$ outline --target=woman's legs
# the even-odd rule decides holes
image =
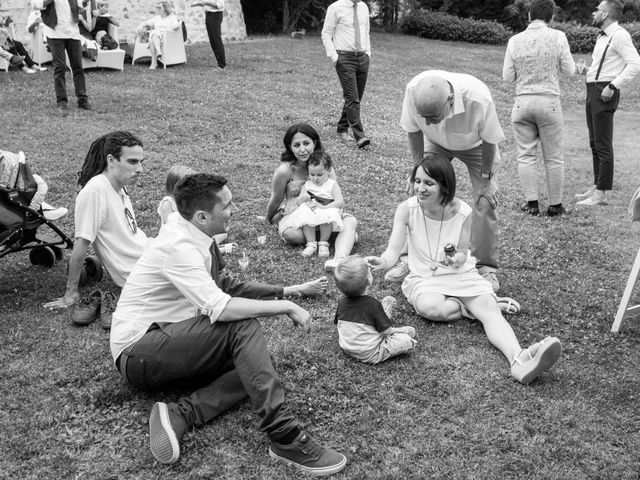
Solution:
[[[159,53],[161,56],[162,48],[162,41],[161,32],[151,31],[149,35],[149,47],[151,55],[151,64],[150,68],[153,69],[157,68],[158,63],[158,59]]]
[[[414,308],[419,315],[429,320],[438,322],[443,321],[454,321],[463,318],[460,306],[457,302],[448,298],[441,294],[427,293],[419,295],[415,301]]]
[[[491,295],[486,294],[474,297],[466,297],[460,299],[468,309],[483,325],[487,337],[491,344],[501,351],[510,363],[522,350],[522,349],[510,325],[503,316],[495,298]]]
[[[282,239],[288,244],[293,246],[302,245],[306,244],[306,239],[302,229],[288,228],[282,232]]]

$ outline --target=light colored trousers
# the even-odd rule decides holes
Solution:
[[[483,196],[476,202],[482,180],[481,176],[482,160],[482,144],[468,150],[449,150],[431,142],[425,138],[424,152],[437,153],[450,159],[457,158],[465,164],[467,168],[472,187],[474,201],[468,203],[473,207],[471,231],[471,253],[476,259],[476,264],[481,273],[488,271],[495,271],[498,267],[497,212]],[[500,155],[499,150],[496,146],[493,171],[495,172],[500,162]],[[490,181],[495,184],[495,175]]]
[[[537,165],[538,161],[537,148],[539,143],[542,150],[542,156],[545,170],[548,200],[550,205],[556,205],[562,203],[564,178],[563,143],[563,117],[560,99],[557,95],[517,95],[513,106],[511,118],[517,145],[518,158],[518,172],[525,197],[527,201],[538,201],[538,178]]]

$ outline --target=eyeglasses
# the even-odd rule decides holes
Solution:
[[[137,225],[134,217],[130,210],[126,206],[124,210],[125,215],[130,231],[135,235],[137,231]]]

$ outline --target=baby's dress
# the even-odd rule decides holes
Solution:
[[[289,225],[293,228],[301,228],[305,226],[316,226],[324,224],[331,224],[333,232],[339,232],[343,229],[342,214],[341,209],[335,208],[317,208],[313,211],[309,205],[309,202],[305,202],[296,209],[290,216]],[[311,198],[316,200],[318,204],[326,204],[333,201],[332,191],[336,183],[334,179],[327,179],[323,185],[317,185],[310,181],[306,181],[304,185]]]

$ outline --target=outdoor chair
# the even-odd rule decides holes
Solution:
[[[30,51],[32,60],[40,66],[46,63],[52,62],[52,55],[47,48],[48,46],[44,34],[44,25],[40,24],[31,35],[31,40]]]
[[[83,56],[82,61],[84,71],[85,70],[96,68],[102,68],[113,69],[123,71],[124,67],[125,51],[119,48],[112,50],[98,50],[97,56],[95,61],[92,60]],[[119,43],[118,30],[114,25],[110,24],[108,28],[108,33],[115,41]]]
[[[623,320],[632,313],[640,312],[640,304],[630,306],[631,297],[640,276],[640,248],[636,256],[621,300],[612,326],[611,331],[615,333],[619,331]],[[632,221],[640,221],[640,187],[633,196],[629,206],[629,215]]]
[[[163,69],[170,65],[179,64],[187,62],[182,27],[175,30],[167,31],[163,48],[162,57],[159,61],[163,64]],[[151,54],[147,43],[141,43],[138,37],[136,37],[132,59],[132,65],[138,60],[142,58],[150,58]]]

